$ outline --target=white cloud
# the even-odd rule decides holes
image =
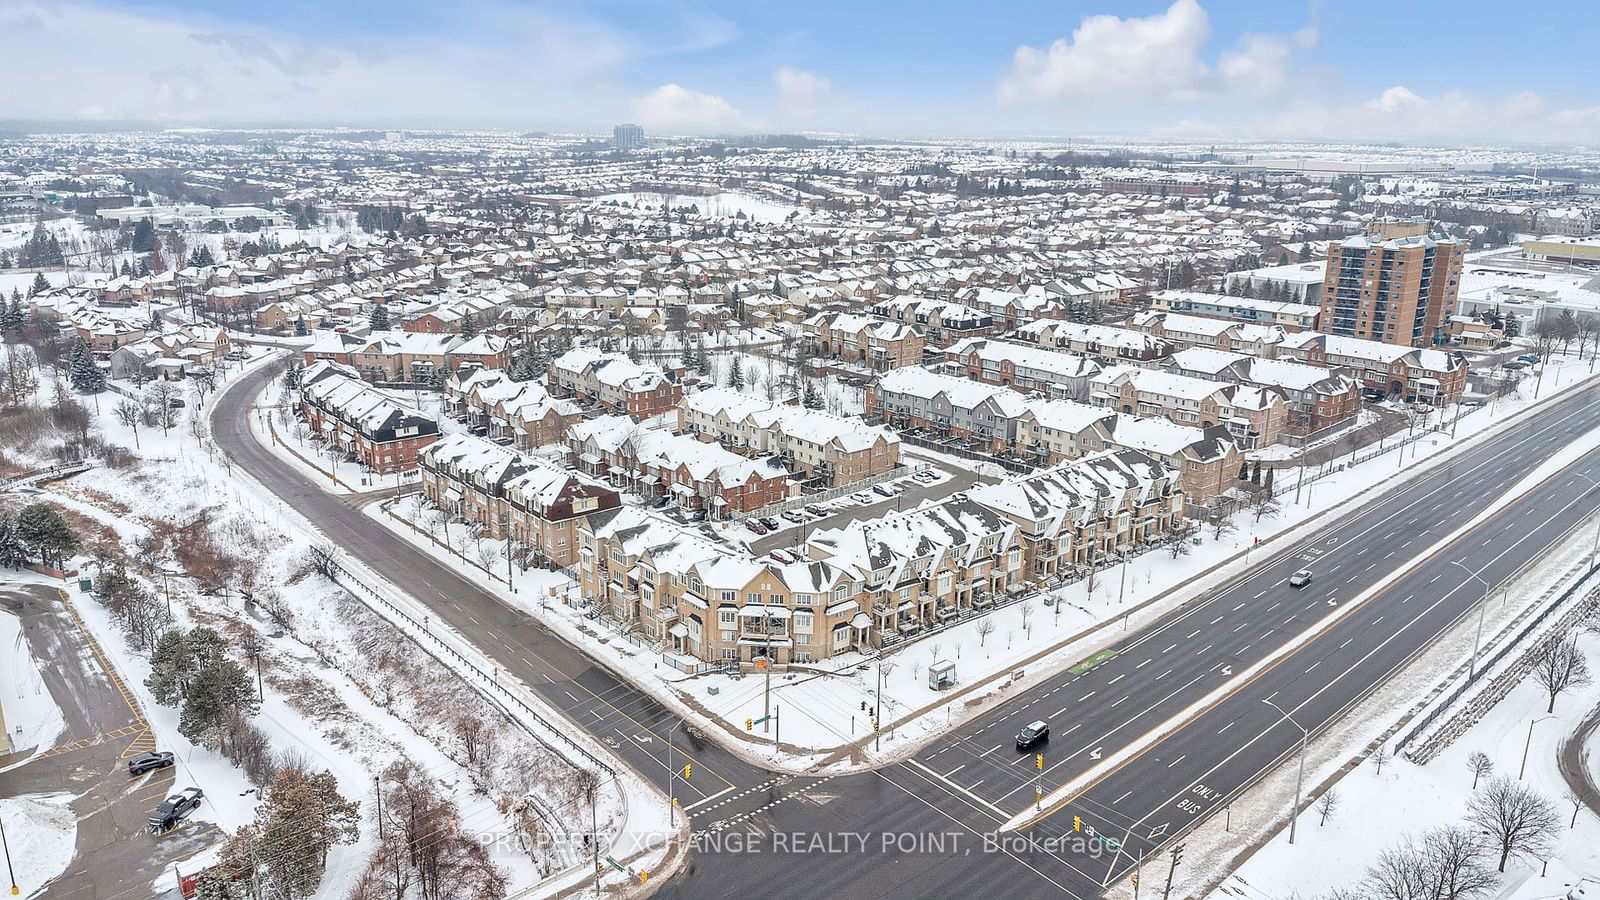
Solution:
[[[1261,120],[1244,129],[1230,129],[1265,136],[1313,138],[1317,139],[1430,142],[1437,141],[1501,141],[1517,143],[1600,144],[1600,106],[1552,109],[1545,98],[1528,91],[1495,98],[1480,98],[1456,91],[1426,97],[1402,85],[1394,85],[1367,101],[1343,106],[1307,103]],[[1186,123],[1190,133],[1225,130],[1222,126]]]
[[[743,120],[737,109],[725,98],[692,90],[670,82],[630,101],[634,116],[640,123],[655,130],[677,133],[701,133],[734,130],[740,128]]]
[[[1120,18],[1109,14],[1085,17],[1069,39],[1056,39],[1046,51],[1025,44],[1017,49],[998,91],[1002,103],[1053,101],[1071,98],[1183,100],[1197,96],[1209,74],[1198,53],[1210,35],[1208,17],[1196,0],[1176,0],[1164,13],[1144,18]]]
[[[28,91],[0,91],[0,117],[82,117],[231,122],[291,122],[355,124],[600,124],[626,115],[625,93],[603,86],[624,65],[680,47],[702,47],[727,39],[728,27],[679,15],[660,24],[662,35],[654,42],[573,8],[557,12],[500,0],[484,0],[449,11],[448,27],[421,19],[408,33],[387,35],[379,42],[360,33],[306,36],[222,21],[226,6],[196,12],[116,8],[96,0],[0,0],[0,32],[11,38],[0,58],[0,84],[29,84]],[[74,47],[71,65],[63,65],[61,47]],[[128,47],[160,48],[160,53],[128,53]]]
[[[781,113],[798,119],[810,119],[816,117],[828,100],[831,88],[829,79],[809,71],[783,66],[773,73],[779,91],[778,108]]]
[[[1046,51],[1025,44],[1017,49],[997,92],[1003,104],[1076,100],[1104,103],[1192,103],[1227,93],[1271,98],[1283,94],[1288,83],[1288,69],[1295,53],[1315,48],[1319,35],[1312,25],[1288,35],[1246,34],[1212,66],[1201,55],[1212,35],[1207,13],[1197,0],[1176,0],[1163,13],[1141,18],[1120,18],[1109,14],[1085,17],[1069,39],[1056,39]]]

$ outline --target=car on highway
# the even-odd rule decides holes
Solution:
[[[1016,736],[1016,746],[1018,751],[1026,751],[1040,744],[1048,742],[1050,730],[1048,723],[1042,720],[1037,720],[1024,727]]]
[[[1301,569],[1292,574],[1288,580],[1289,586],[1297,588],[1304,587],[1312,581],[1313,575],[1312,571],[1308,569]]]
[[[189,787],[165,799],[149,817],[147,823],[149,832],[153,834],[162,834],[175,828],[201,807],[204,791],[194,787]]]
[[[128,760],[127,767],[129,776],[139,776],[148,772],[173,766],[175,762],[174,754],[170,752],[158,751],[151,751],[136,755]]]
[[[768,533],[769,529],[760,522],[754,519],[750,519],[744,521],[744,527],[748,530],[758,535],[763,535]]]

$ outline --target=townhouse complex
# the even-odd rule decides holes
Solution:
[[[665,371],[658,367],[636,363],[624,354],[589,348],[575,348],[550,361],[547,375],[549,389],[555,396],[574,399],[580,404],[641,420],[672,411],[682,397],[681,370]]]
[[[416,468],[419,452],[440,438],[439,426],[435,420],[368,384],[350,367],[334,362],[321,362],[306,369],[299,377],[300,410],[313,442],[347,460],[357,461],[368,470],[381,474],[404,472]]]
[[[678,430],[720,443],[723,448],[749,455],[772,455],[790,464],[799,474],[830,487],[843,486],[889,472],[900,464],[900,438],[890,429],[869,424],[860,418],[840,416],[795,405],[775,403],[725,388],[712,387],[686,395],[678,408]]]
[[[805,544],[805,559],[791,564],[741,555],[647,511],[629,508],[592,514],[581,529],[578,571],[582,594],[628,629],[660,642],[688,668],[704,663],[749,663],[761,657],[781,664],[815,662],[848,652],[892,646],[928,626],[985,609],[1000,598],[1167,537],[1182,520],[1184,496],[1171,469],[1138,451],[1116,451],[1054,466],[1034,474],[958,494],[937,505],[815,532]]]

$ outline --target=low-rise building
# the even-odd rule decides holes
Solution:
[[[1459,352],[1384,343],[1364,339],[1308,332],[1291,335],[1281,348],[1282,352],[1299,361],[1314,365],[1343,367],[1352,371],[1366,387],[1407,401],[1442,405],[1457,400],[1465,389],[1468,364]]]
[[[620,507],[620,494],[609,486],[577,476],[552,462],[524,455],[474,436],[457,434],[440,439],[423,450],[419,457],[422,491],[432,503],[467,523],[482,528],[485,535],[497,539],[512,538],[512,551],[517,557],[569,567],[578,561],[579,526],[588,515]]]
[[[678,409],[678,430],[712,440],[733,451],[752,455],[775,454],[807,478],[814,478],[829,486],[840,486],[889,472],[899,464],[900,438],[890,429],[868,423],[859,418],[840,416],[791,404],[774,403],[727,388],[713,387],[685,395]]]
[[[1231,295],[1251,295],[1265,299],[1276,299],[1320,307],[1326,268],[1326,260],[1316,260],[1233,272],[1226,275],[1225,288]]]
[[[704,511],[708,517],[720,520],[735,517],[787,499],[791,483],[787,465],[777,456],[746,457],[688,434],[677,435],[665,429],[640,427],[626,416],[603,416],[577,424],[568,430],[568,446],[573,463],[581,470],[606,479],[637,494],[649,503],[664,500],[684,511]]]
[[[916,326],[853,313],[830,312],[816,314],[802,323],[803,332],[823,356],[859,363],[880,371],[907,365],[914,365],[922,362],[925,337]]]
[[[1146,310],[1135,314],[1129,321],[1129,328],[1164,339],[1180,347],[1202,347],[1241,353],[1264,358],[1276,357],[1278,347],[1285,339],[1286,331],[1281,326],[1253,324],[1194,315],[1156,310]]]
[[[1106,325],[1079,323],[1066,320],[1042,319],[1023,325],[1012,334],[1013,338],[1094,358],[1105,364],[1122,363],[1145,363],[1171,355],[1176,348],[1168,341],[1140,331]]]
[[[312,343],[302,350],[306,365],[325,360],[352,366],[365,380],[388,383],[441,384],[449,375],[465,368],[503,369],[510,360],[510,342],[505,338],[488,335],[465,337],[458,334],[432,334],[391,331],[374,332],[363,337],[325,330],[318,332]]]
[[[571,350],[551,361],[546,375],[550,390],[555,396],[575,398],[580,404],[594,405],[613,413],[624,414],[638,421],[674,410],[682,397],[681,370],[668,371],[634,362],[624,354],[604,352],[593,348],[582,347]]]
[[[1083,399],[1087,397],[1091,379],[1101,371],[1101,366],[1090,358],[1073,353],[1051,350],[1040,346],[976,337],[958,342],[946,351],[950,363],[963,368],[969,378],[989,384],[1001,385],[1026,393],[1038,392],[1059,399]]]
[[[466,422],[472,430],[496,441],[510,443],[521,451],[563,442],[568,429],[582,419],[582,411],[572,400],[553,398],[543,384],[535,381],[514,381],[501,369],[468,369],[451,376],[444,385],[445,407],[449,414]]]
[[[991,314],[953,301],[903,296],[897,296],[880,301],[872,307],[873,314],[894,321],[915,326],[922,331],[928,344],[937,347],[946,347],[960,339],[993,335],[996,329],[996,320]]]
[[[1152,310],[1186,313],[1240,322],[1280,327],[1288,332],[1316,329],[1322,309],[1299,302],[1270,300],[1184,290],[1161,290],[1152,294]]]
[[[439,428],[435,421],[420,411],[405,405],[364,382],[352,368],[340,364],[323,362],[310,367],[300,376],[300,409],[314,440],[334,449],[346,460],[359,462],[368,469],[380,474],[407,472],[416,468],[418,453],[439,438]]]
[[[1259,387],[1194,378],[1164,370],[1118,366],[1107,369],[1094,379],[1090,400],[1092,404],[1139,416],[1165,418],[1182,425],[1207,429],[1222,425],[1240,448],[1247,450],[1258,449],[1280,441],[1287,418],[1287,405],[1277,392]]]

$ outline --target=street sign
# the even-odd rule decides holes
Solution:
[[[614,869],[619,872],[625,872],[626,868],[612,857],[608,855],[603,858]]]

